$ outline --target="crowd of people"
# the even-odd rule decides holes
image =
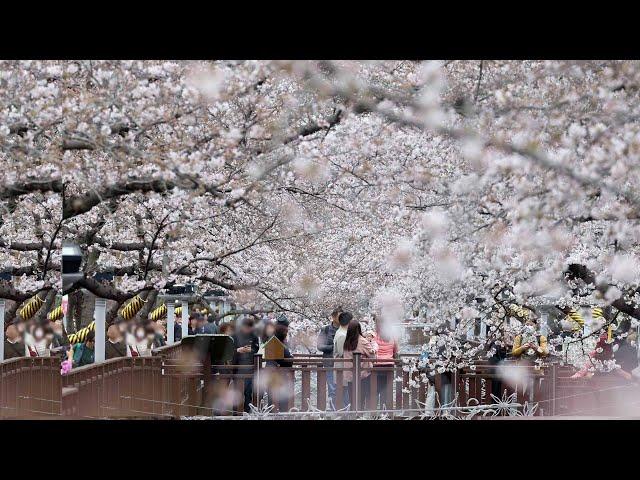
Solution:
[[[52,351],[69,345],[68,339],[64,333],[63,325],[61,320],[52,321],[47,318],[37,320],[33,318],[28,320],[23,320],[19,319],[15,322],[7,326],[5,331],[4,354],[5,359],[28,356],[34,357],[39,356],[50,356]]]
[[[285,315],[244,316],[235,321],[223,321],[218,317],[194,311],[189,317],[188,335],[219,334],[232,336],[234,344],[232,365],[254,365],[254,355],[258,353],[264,355],[267,342],[275,336],[284,346],[283,358],[268,360],[264,364],[271,367],[289,367],[293,365],[293,357],[288,342],[289,321]],[[7,327],[5,337],[5,359],[26,356],[48,356],[62,352],[68,364],[63,366],[64,371],[95,363],[95,331],[87,326],[81,340],[71,344],[60,320],[52,321],[46,319],[38,321],[20,321]],[[363,356],[363,366],[372,366],[365,361],[373,358],[391,360],[398,357],[398,343],[391,336],[385,335],[376,321],[376,330],[364,334],[360,322],[349,312],[336,308],[330,315],[330,323],[322,329],[318,337],[317,348],[321,352],[327,366],[333,366],[335,358],[353,359],[355,352]],[[126,320],[119,316],[107,329],[105,343],[105,360],[122,357],[150,356],[153,349],[166,345],[166,322],[162,320]],[[336,380],[333,370],[329,369],[327,373],[327,389],[330,408],[334,408],[336,400]],[[244,405],[247,412],[252,398],[254,387],[252,379],[245,379],[244,384]],[[353,380],[351,371],[345,370],[343,377],[345,404],[349,404],[351,387]],[[363,406],[367,399],[371,370],[364,368],[361,375]],[[177,342],[182,338],[182,321],[179,316],[175,318],[174,337]],[[378,392],[381,397],[386,388],[387,376],[381,373],[377,380]],[[335,366],[343,365],[336,361]],[[383,361],[377,365],[386,365]]]
[[[338,359],[353,360],[354,354],[359,353],[362,359],[360,408],[364,408],[368,401],[370,376],[374,370],[371,360],[376,359],[376,366],[392,366],[399,353],[398,341],[390,334],[385,334],[381,322],[375,322],[375,331],[364,332],[360,322],[354,318],[353,314],[338,307],[331,312],[329,324],[323,327],[318,335],[317,348],[324,360],[323,364],[328,367],[335,366],[340,368],[345,362],[335,361]],[[265,354],[265,346],[273,336],[283,344],[284,352],[281,358],[269,359],[265,362],[267,367],[291,367],[293,363],[293,356],[287,341],[289,322],[284,314],[277,317],[267,316],[257,320],[252,317],[246,317],[239,321],[238,330],[232,336],[234,343],[233,365],[254,365],[254,354]],[[333,369],[327,369],[327,383],[329,409],[336,409],[336,377]],[[351,402],[350,395],[354,379],[351,369],[345,369],[342,377],[345,406]],[[384,397],[387,387],[388,375],[381,371],[377,376],[377,393],[380,406],[384,404]],[[249,405],[252,401],[255,380],[248,377],[244,382],[244,409],[249,412]]]

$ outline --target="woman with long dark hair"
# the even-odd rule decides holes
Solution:
[[[360,353],[363,358],[375,358],[375,349],[371,342],[363,336],[360,324],[357,320],[353,319],[348,324],[346,336],[344,344],[344,359],[353,359],[354,353]],[[362,409],[366,403],[369,393],[369,387],[372,362],[361,361],[361,374],[360,379],[353,379],[352,371],[345,370],[343,378],[343,383],[346,387],[349,397],[352,398],[351,394],[353,381],[360,381],[360,396],[361,400],[358,408]]]

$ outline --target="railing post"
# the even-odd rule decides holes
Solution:
[[[105,359],[105,331],[106,309],[106,300],[101,298],[96,298],[95,301],[94,317],[95,325],[95,363],[103,362]]]
[[[5,300],[0,298],[0,361],[4,361],[4,333],[5,327],[4,329],[5,321]]]
[[[181,314],[182,316],[182,323],[181,327],[182,331],[182,338],[184,338],[189,335],[188,334],[189,320],[189,308],[188,301],[184,300],[181,302],[182,310]]]
[[[262,358],[262,354],[255,353],[254,356],[254,364],[253,387],[253,396],[252,400],[255,407],[259,408],[261,397],[260,386],[261,388],[261,374]]]
[[[551,366],[551,393],[552,397],[551,402],[551,411],[552,416],[556,416],[556,395],[557,373],[557,364],[553,363]]]
[[[166,304],[167,306],[167,343],[170,345],[175,343],[174,331],[175,323],[175,304],[173,300],[167,300]]]
[[[360,386],[361,364],[361,353],[357,352],[353,352],[353,374],[352,383],[353,391],[352,406],[352,410],[359,411],[360,391]]]
[[[447,401],[451,401],[456,398],[458,391],[458,368],[455,368],[451,376],[452,380],[451,390],[452,392],[452,397],[451,399],[447,399]]]

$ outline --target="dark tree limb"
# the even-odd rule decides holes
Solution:
[[[31,193],[39,192],[44,193],[49,192],[62,193],[63,185],[61,180],[45,179],[47,180],[34,180],[19,182],[8,185],[0,186],[0,199],[6,200]]]

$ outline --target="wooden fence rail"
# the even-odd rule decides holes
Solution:
[[[291,367],[278,367],[256,355],[252,366],[209,365],[179,343],[154,350],[151,357],[120,358],[74,369],[65,376],[60,376],[60,358],[21,358],[0,362],[0,418],[178,418],[186,416],[243,415],[244,386],[253,385],[251,403],[258,407],[265,393],[275,412],[321,410],[329,409],[327,378],[332,372],[336,384],[334,409],[366,411],[391,410],[395,412],[415,411],[429,405],[436,407],[435,396],[441,405],[456,398],[459,406],[495,403],[506,392],[508,396],[515,393],[518,404],[538,404],[536,415],[604,414],[604,408],[608,405],[618,408],[624,395],[628,395],[634,385],[622,385],[616,375],[602,375],[589,379],[571,379],[572,369],[551,364],[540,368],[514,363],[509,366],[522,372],[513,383],[507,383],[495,366],[480,362],[474,367],[428,377],[424,371],[407,368],[412,356],[391,360],[362,359],[357,353],[353,359],[325,359],[318,355],[294,355]],[[357,381],[344,382],[348,375]]]
[[[0,418],[47,418],[61,415],[61,404],[62,396],[60,366],[60,359],[55,357],[21,357],[0,362]]]

